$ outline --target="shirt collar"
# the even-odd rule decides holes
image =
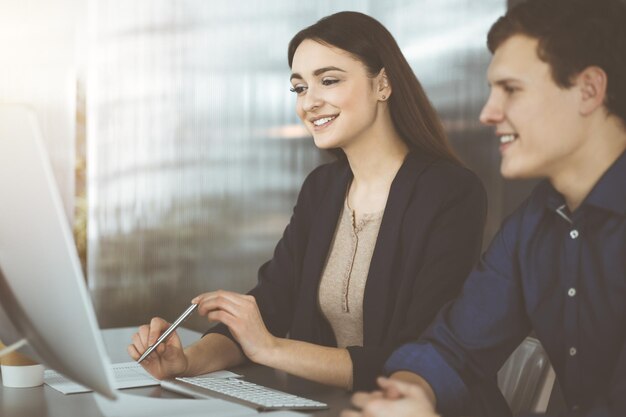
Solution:
[[[622,215],[626,214],[626,150],[621,155],[602,176],[593,188],[583,203],[612,211]]]
[[[601,177],[584,200],[581,206],[589,205],[608,210],[621,215],[626,215],[626,150],[609,168]],[[547,208],[554,211],[566,203],[563,197],[546,179],[538,188],[538,192],[544,196]]]

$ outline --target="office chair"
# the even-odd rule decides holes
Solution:
[[[546,411],[555,379],[555,375],[546,353],[538,340],[532,337],[527,337],[509,357],[498,373],[498,384],[514,415],[524,412],[532,412],[541,413]]]

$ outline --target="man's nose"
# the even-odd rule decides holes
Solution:
[[[502,105],[492,91],[489,97],[482,110],[480,114],[479,119],[483,124],[488,125],[493,125],[499,123],[503,118],[503,114]]]

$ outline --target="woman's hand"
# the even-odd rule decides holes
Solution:
[[[182,345],[178,335],[174,332],[140,363],[146,371],[159,380],[171,378],[182,375],[188,367],[188,359],[184,353]],[[137,332],[132,337],[132,344],[128,346],[127,350],[129,354],[134,360],[138,360],[141,355],[149,346],[153,345],[161,334],[169,327],[169,323],[160,318],[156,317],[151,320],[150,325],[142,325]]]
[[[240,345],[245,355],[254,362],[262,363],[267,355],[271,354],[276,345],[277,340],[266,328],[254,297],[227,291],[220,290],[202,294],[193,299],[192,303],[198,303],[198,314],[207,317],[209,321],[218,321],[227,326],[233,336]]]
[[[382,390],[369,393],[357,393],[352,396],[352,403],[361,411],[347,410],[341,413],[341,417],[382,417],[386,416],[403,417],[437,417],[433,404],[428,397],[422,387],[418,385],[393,379],[379,378],[378,383]]]

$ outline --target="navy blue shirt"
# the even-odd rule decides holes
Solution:
[[[502,413],[502,398],[496,387],[496,373],[518,344],[533,330],[547,351],[562,388],[569,416],[626,417],[626,152],[604,174],[577,210],[569,214],[563,197],[546,181],[539,184],[528,199],[506,220],[478,265],[470,275],[459,298],[444,307],[433,323],[417,342],[404,345],[394,352],[384,367],[389,374],[399,370],[409,370],[426,378],[436,394],[439,412],[445,415],[458,415],[476,410],[475,402],[482,402],[483,416]]]

